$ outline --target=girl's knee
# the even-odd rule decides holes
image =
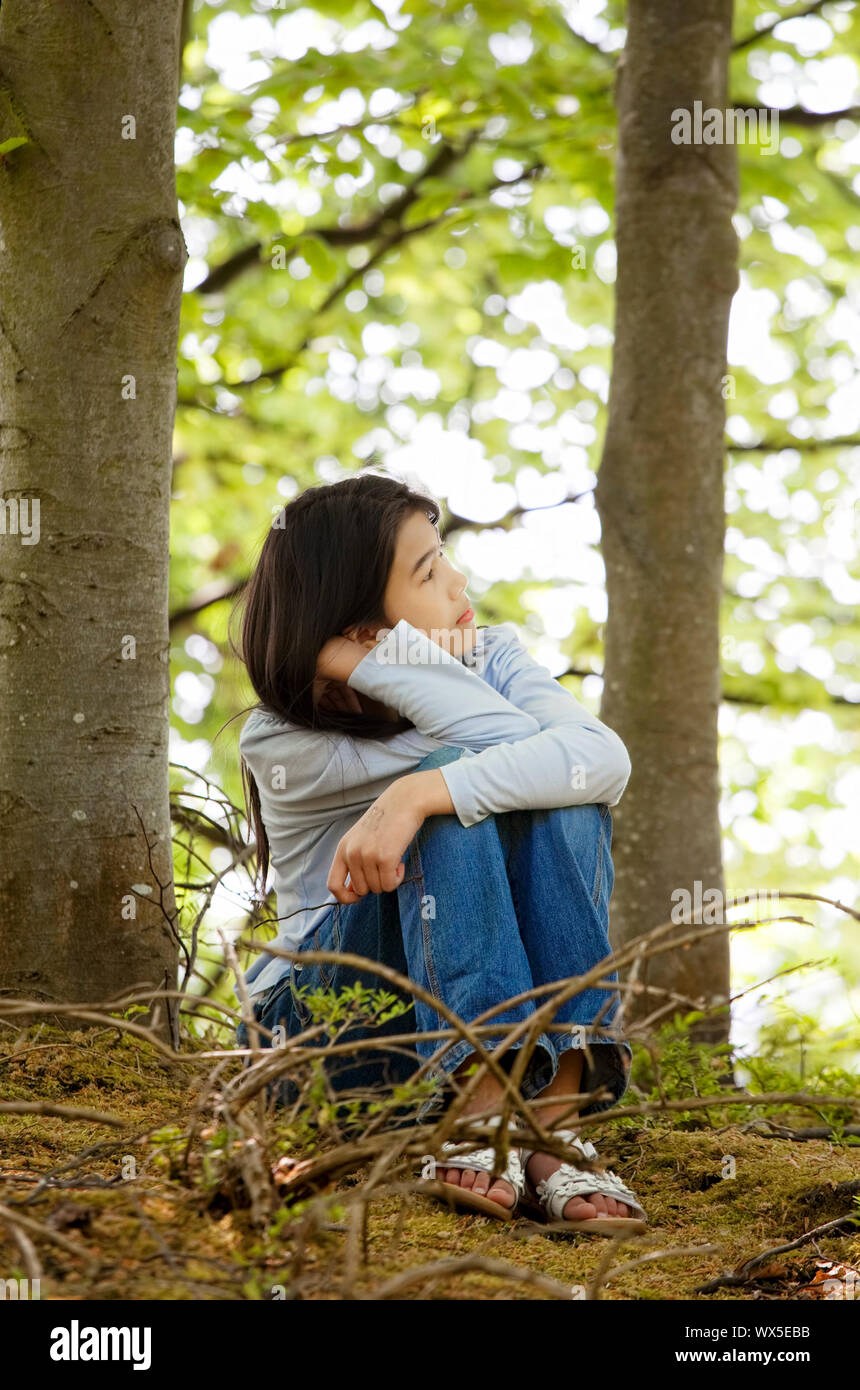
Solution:
[[[571,855],[580,863],[608,861],[611,855],[612,825],[610,810],[606,804],[585,803],[572,806],[526,813],[525,833],[549,855],[559,861]]]

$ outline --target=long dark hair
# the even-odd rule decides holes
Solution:
[[[415,726],[403,716],[396,721],[351,711],[320,708],[314,701],[313,690],[318,654],[327,640],[351,625],[387,625],[382,603],[393,561],[398,530],[405,517],[419,510],[436,526],[442,510],[434,498],[393,477],[365,471],[335,483],[311,487],[291,501],[273,518],[251,578],[240,601],[244,606],[240,651],[233,650],[246,667],[261,710],[299,727],[358,738],[386,739]],[[259,791],[244,758],[240,763],[248,817],[256,836],[258,881],[264,893],[269,863],[269,843],[262,820]]]

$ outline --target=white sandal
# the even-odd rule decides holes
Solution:
[[[469,1189],[437,1178],[424,1180],[420,1185],[423,1192],[444,1202],[504,1220],[512,1218],[523,1195],[526,1182],[524,1167],[518,1147],[508,1146],[506,1168],[496,1176],[504,1180],[514,1189],[515,1201],[509,1208]],[[464,1140],[443,1142],[440,1156],[436,1160],[436,1169],[458,1168],[493,1173],[496,1161],[496,1150],[493,1146],[462,1154]],[[487,1117],[486,1124],[498,1123],[500,1115]],[[511,1118],[508,1123],[509,1130],[515,1128],[515,1121]]]
[[[647,1231],[647,1214],[630,1189],[610,1170],[585,1170],[567,1162],[535,1187],[527,1172],[527,1163],[535,1150],[521,1148],[520,1154],[525,1180],[525,1193],[522,1200],[523,1208],[542,1218],[545,1223],[559,1223],[560,1228],[611,1235],[622,1230],[637,1234]],[[622,1217],[605,1215],[594,1218],[566,1219],[562,1213],[571,1197],[587,1197],[593,1194],[600,1194],[624,1203],[634,1211],[634,1216]],[[592,1161],[599,1156],[593,1144],[582,1140],[571,1130],[559,1129],[552,1132]]]

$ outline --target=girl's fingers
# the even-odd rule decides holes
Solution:
[[[319,706],[324,709],[349,711],[361,714],[363,711],[359,696],[352,688],[337,682],[331,682],[325,690],[318,702]]]
[[[385,863],[379,860],[369,861],[365,860],[363,864],[364,875],[371,892],[376,893],[389,892],[395,890],[402,881],[405,866],[402,861],[393,865],[389,861]]]
[[[370,892],[376,894],[393,891],[401,885],[405,871],[404,860],[392,865],[389,859],[383,862],[369,851],[364,853],[354,845],[350,847],[345,842],[338,846],[327,881],[327,887],[342,904],[354,903]],[[349,884],[344,883],[348,876]]]
[[[347,862],[347,867],[349,872],[350,886],[359,897],[365,896],[369,890],[363,867],[353,860],[351,863]]]
[[[401,861],[394,869],[387,869],[382,871],[380,875],[380,880],[382,887],[382,891],[387,892],[393,891],[401,884],[405,868],[405,864]]]
[[[338,691],[338,703],[340,708],[346,711],[350,711],[362,713],[362,707],[357,692],[347,686],[341,686]]]
[[[365,862],[363,866],[364,875],[370,892],[377,894],[383,891],[381,885],[379,864],[373,862]]]
[[[348,887],[345,883],[348,871],[345,857],[341,848],[338,846],[327,880],[327,888],[341,905],[350,905],[360,900],[360,895],[355,892],[352,881]]]

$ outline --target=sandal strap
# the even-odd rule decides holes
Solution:
[[[463,1141],[444,1141],[441,1147],[441,1155],[437,1162],[442,1168],[455,1167],[492,1173],[496,1160],[496,1148],[491,1146],[464,1154],[455,1154],[450,1151],[462,1148]],[[514,1191],[518,1200],[523,1197],[526,1183],[525,1170],[517,1147],[511,1145],[508,1147],[506,1168],[497,1176],[510,1184]],[[488,1118],[487,1123],[491,1123],[500,1117],[494,1116]],[[508,1127],[516,1127],[512,1119]]]
[[[536,1189],[538,1200],[552,1220],[560,1221],[564,1219],[563,1213],[568,1201],[573,1197],[584,1197],[597,1194],[613,1198],[631,1207],[635,1213],[645,1220],[645,1213],[632,1192],[610,1169],[603,1172],[586,1172],[568,1164],[563,1165],[547,1179],[539,1183]]]
[[[576,1149],[589,1159],[596,1160],[600,1157],[595,1147],[590,1141],[581,1139],[575,1131],[564,1129],[557,1129],[552,1132],[554,1136],[563,1140],[568,1146]],[[529,1148],[521,1147],[520,1151],[524,1165],[537,1150]]]
[[[561,1167],[544,1180],[539,1182],[534,1190],[539,1203],[551,1220],[562,1221],[565,1207],[572,1197],[597,1194],[613,1198],[630,1207],[636,1216],[647,1220],[644,1210],[629,1187],[611,1169],[595,1171],[582,1169],[568,1162],[562,1162]],[[596,1160],[600,1157],[591,1141],[583,1141],[570,1130],[555,1130],[555,1135],[581,1152],[586,1159]],[[529,1160],[524,1151],[523,1164]]]

